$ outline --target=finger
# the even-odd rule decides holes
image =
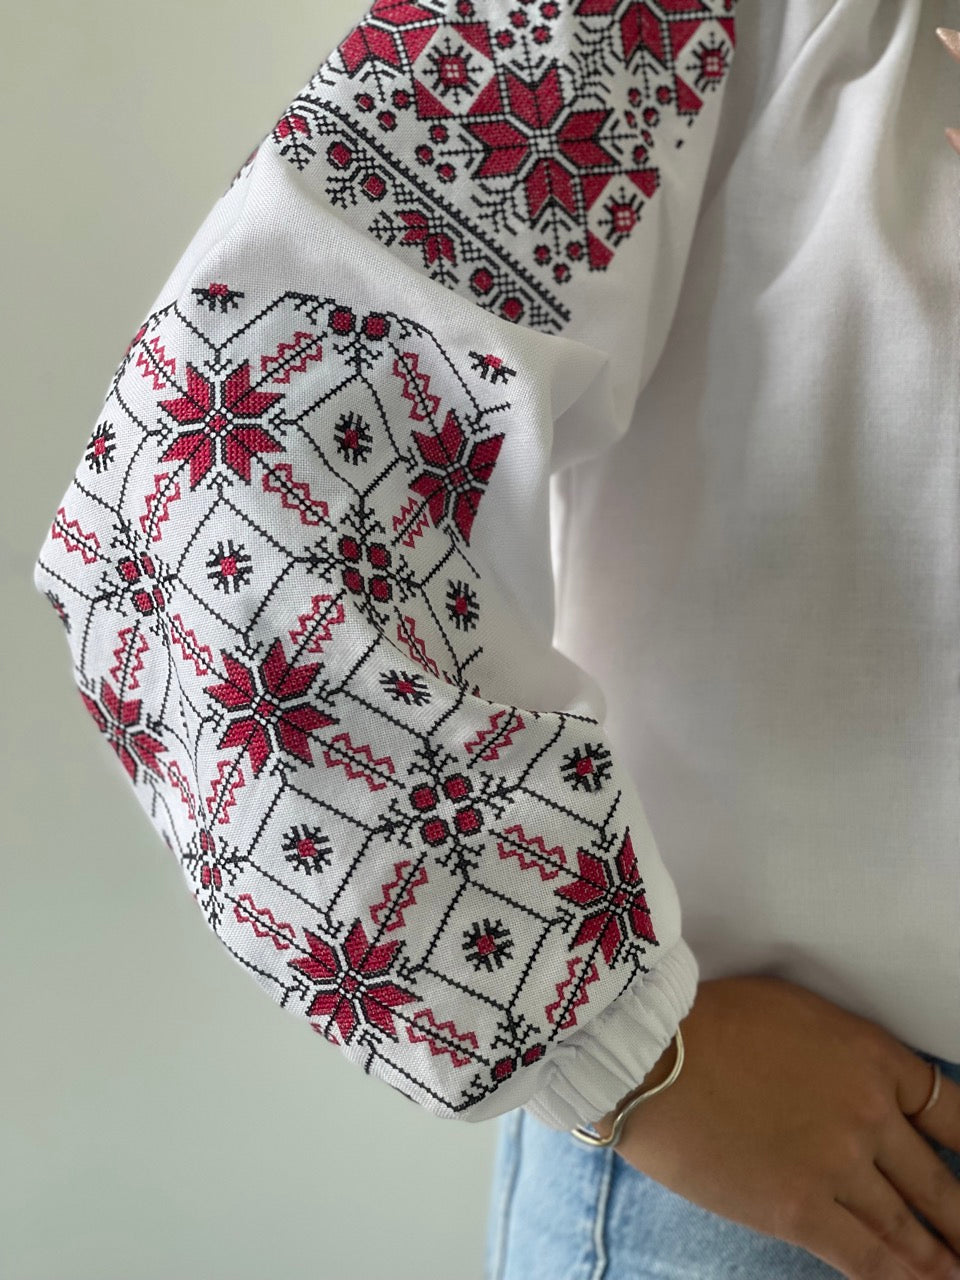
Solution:
[[[933,1080],[932,1064],[898,1041],[895,1075],[895,1095],[897,1107],[913,1128],[944,1146],[960,1154],[960,1084],[941,1072],[939,1096],[928,1111],[921,1115],[913,1115],[930,1099]]]
[[[910,1206],[914,1206],[941,1235],[960,1260],[960,1181],[940,1156],[934,1151],[929,1142],[905,1117],[905,1122],[888,1126],[884,1129],[874,1160],[875,1165],[893,1192],[902,1195]],[[910,1228],[909,1234],[918,1239]]]
[[[938,27],[935,32],[945,47],[954,59],[960,61],[960,31],[944,27]],[[953,148],[960,154],[960,129],[947,125],[944,129],[945,136]]]
[[[810,1225],[809,1235],[805,1232],[801,1243],[803,1247],[836,1269],[849,1280],[917,1280],[915,1276],[880,1237],[855,1214],[837,1200],[832,1200],[828,1209],[818,1208]]]
[[[937,27],[936,34],[953,57],[960,62],[960,33],[956,30],[943,27]]]
[[[899,1260],[918,1276],[948,1280],[960,1275],[960,1258],[917,1219],[911,1205],[879,1166],[874,1165],[871,1175],[860,1182],[853,1193],[836,1196],[837,1203],[846,1208],[868,1226]]]

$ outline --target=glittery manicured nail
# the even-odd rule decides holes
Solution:
[[[948,140],[955,150],[960,154],[960,128],[950,127],[946,127],[944,132]]]
[[[936,33],[950,53],[957,59],[960,60],[960,31],[943,27],[937,27]]]

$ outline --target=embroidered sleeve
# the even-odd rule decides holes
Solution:
[[[548,488],[554,472],[617,441],[666,340],[700,203],[734,44],[733,0],[680,4],[632,0],[375,1],[284,112],[204,221],[129,345],[41,550],[34,577],[64,622],[80,697],[179,865],[210,929],[264,990],[350,1060],[435,1115],[478,1122],[522,1105],[554,1129],[598,1119],[651,1068],[692,1004],[699,972],[680,930],[680,907],[631,780],[605,735],[596,683],[554,647]]]

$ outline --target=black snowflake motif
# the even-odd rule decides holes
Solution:
[[[195,288],[192,291],[199,305],[204,305],[212,312],[219,311],[224,314],[230,309],[238,309],[238,300],[246,296],[243,292],[232,290],[223,283],[211,282],[208,286]]]
[[[431,51],[429,57],[429,73],[433,78],[433,92],[442,99],[452,99],[456,104],[460,104],[461,96],[465,95],[469,102],[480,88],[476,58],[462,42],[454,46],[448,35],[443,45],[437,44]]]
[[[85,453],[85,459],[89,467],[98,474],[105,472],[114,458],[115,450],[115,432],[110,424],[104,423],[98,425],[91,437]]]
[[[393,699],[408,706],[421,706],[428,702],[430,697],[427,682],[420,674],[391,670],[380,674],[379,680],[382,686]]]
[[[729,67],[728,47],[719,42],[709,45],[702,41],[695,51],[695,56],[699,65],[694,83],[699,92],[703,93],[705,89],[716,90],[727,74]]]
[[[252,574],[252,560],[242,545],[236,545],[229,539],[225,545],[221,540],[215,548],[211,548],[206,564],[209,579],[216,589],[228,594],[237,592],[250,581]]]
[[[446,606],[449,618],[460,630],[469,630],[476,627],[479,615],[477,596],[469,585],[459,580],[450,580],[447,587]]]
[[[464,953],[477,972],[482,968],[489,972],[502,968],[504,961],[512,959],[514,943],[509,931],[499,919],[493,925],[486,916],[481,923],[474,923],[469,930],[464,931]]]
[[[642,204],[638,197],[621,189],[617,196],[610,199],[604,207],[604,218],[601,224],[604,228],[607,240],[616,246],[631,235],[639,221]]]
[[[611,775],[611,752],[601,744],[586,743],[582,748],[578,747],[564,757],[560,767],[561,774],[572,789],[593,792],[599,791]]]
[[[474,371],[479,373],[484,380],[489,380],[491,384],[507,381],[516,374],[516,370],[506,366],[500,358],[491,353],[484,354],[476,351],[470,351],[469,353]]]
[[[59,596],[50,591],[46,591],[44,594],[62,623],[68,635],[71,629],[71,624],[69,616],[63,603]]]
[[[304,870],[307,875],[320,870],[331,860],[332,850],[329,839],[318,827],[305,825],[292,826],[284,835],[282,845],[287,861],[296,869]]]
[[[367,461],[372,445],[372,436],[369,427],[360,415],[354,412],[343,413],[335,426],[334,431],[337,450],[345,460],[354,464]]]

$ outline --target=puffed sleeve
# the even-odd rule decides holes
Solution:
[[[556,1130],[599,1119],[648,1072],[693,1004],[699,969],[681,933],[680,905],[632,781],[605,734],[599,685],[553,646],[550,476],[619,440],[666,341],[689,251],[736,39],[730,0],[684,5],[571,0],[376,0],[283,113],[202,223],[126,350],[40,551],[34,579],[63,622],[79,696],[179,866],[208,926],[262,989],[358,1066],[437,1116],[478,1122],[521,1106]]]

